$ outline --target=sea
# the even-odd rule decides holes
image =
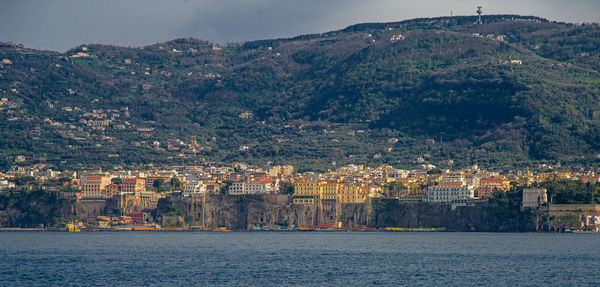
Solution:
[[[600,286],[600,234],[501,233],[389,232],[94,232],[73,233],[53,232],[0,232],[0,286],[291,286],[523,286]]]

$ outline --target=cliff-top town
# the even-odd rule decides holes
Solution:
[[[393,200],[403,204],[447,206],[451,210],[463,207],[489,205],[493,198],[500,198],[509,192],[521,191],[521,210],[545,210],[551,214],[563,214],[571,208],[564,204],[553,204],[542,184],[552,181],[577,181],[587,184],[597,184],[600,178],[593,170],[554,170],[550,167],[539,166],[536,173],[527,169],[501,174],[480,169],[476,166],[458,170],[442,170],[430,165],[422,165],[410,170],[397,169],[389,165],[370,167],[359,165],[347,165],[325,173],[296,173],[292,165],[261,167],[240,163],[224,166],[172,166],[159,169],[133,170],[122,169],[106,171],[99,169],[72,171],[54,171],[43,166],[15,166],[5,174],[0,174],[0,191],[5,192],[21,192],[35,190],[58,198],[70,200],[74,205],[69,218],[59,218],[52,228],[61,227],[72,231],[83,230],[137,230],[240,229],[240,225],[233,225],[227,214],[223,214],[224,202],[215,203],[215,197],[237,202],[245,198],[272,205],[255,207],[261,215],[246,213],[244,229],[311,230],[316,229],[368,229],[369,224],[360,224],[360,220],[350,221],[346,218],[348,212],[346,206],[369,206],[374,209],[378,203]],[[595,205],[590,205],[589,209],[575,214],[581,230],[597,232],[600,222]],[[286,224],[276,222],[285,208],[308,211],[312,215],[284,215]],[[179,208],[175,202],[187,202],[187,207]],[[387,225],[387,230],[403,229]],[[207,200],[214,205],[210,211]],[[197,204],[199,212],[192,210]]]

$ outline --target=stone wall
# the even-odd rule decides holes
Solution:
[[[548,209],[551,214],[557,214],[563,212],[567,212],[571,213],[572,212],[596,216],[600,215],[600,204],[552,204],[548,205]]]

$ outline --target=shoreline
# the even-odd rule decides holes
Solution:
[[[192,232],[203,233],[208,232],[225,233],[229,232],[244,233],[424,233],[422,232],[429,233],[433,232],[438,233],[511,233],[538,233],[555,234],[559,233],[582,234],[600,234],[600,232],[586,231],[581,231],[577,230],[562,232],[550,232],[546,231],[534,232],[499,232],[477,231],[449,231],[444,229],[430,228],[410,228],[390,230],[388,229],[355,229],[351,230],[343,229],[321,230],[242,230],[217,230],[185,229],[174,230],[172,229],[139,230],[113,229],[103,229],[83,230],[74,232],[63,229],[31,228],[0,228],[0,233],[5,232],[46,232],[69,233],[120,233],[124,232],[145,233],[188,233]]]
[[[310,232],[446,232],[446,229],[434,228],[417,228],[395,229],[392,230],[388,229],[377,229],[373,228],[357,229],[312,229],[308,230],[296,229],[291,229],[271,230],[267,229],[263,230],[249,229],[229,230],[209,229],[146,229],[142,230],[128,229],[84,229],[75,232],[60,228],[0,228],[0,232],[64,232],[79,233],[84,232],[88,233],[97,232],[258,232],[299,232],[303,233]]]

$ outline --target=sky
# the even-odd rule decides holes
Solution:
[[[262,39],[289,37],[305,34],[326,32],[343,28],[356,23],[401,21],[415,18],[460,15],[474,15],[477,6],[483,6],[483,14],[515,14],[540,16],[550,20],[577,23],[600,22],[600,0],[452,0],[288,0],[90,0],[0,0],[0,41],[21,44],[30,48],[59,51],[63,52],[78,45],[94,43],[136,47],[167,41],[177,38],[190,37],[221,44]]]

